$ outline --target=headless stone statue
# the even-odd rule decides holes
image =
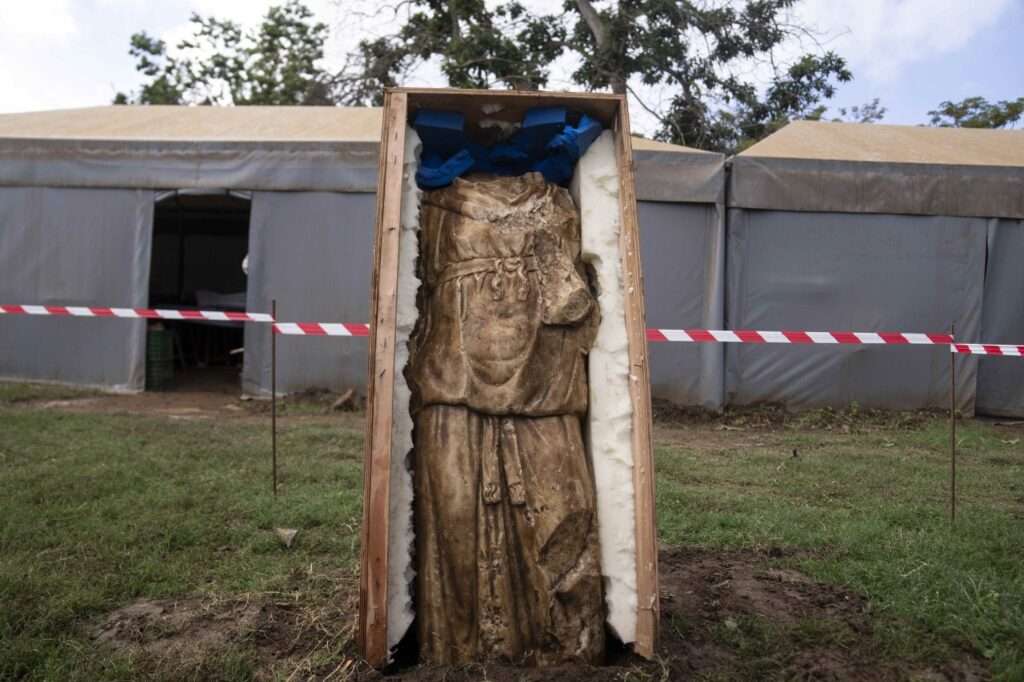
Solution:
[[[580,261],[580,220],[568,191],[532,173],[517,177],[468,176],[445,188],[424,193],[421,211],[419,321],[412,337],[406,376],[413,390],[417,630],[421,661],[446,664],[493,660],[530,665],[547,665],[568,662],[600,663],[604,652],[604,615],[593,476],[580,428],[587,406],[586,360],[600,317]]]

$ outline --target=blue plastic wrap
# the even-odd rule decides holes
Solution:
[[[578,160],[598,136],[602,129],[600,123],[584,114],[576,127],[566,125],[562,131],[551,139],[547,146],[548,150],[552,152],[565,151],[573,160]]]
[[[462,149],[446,160],[441,161],[440,157],[432,157],[425,162],[421,156],[421,162],[416,174],[417,185],[423,189],[434,189],[443,187],[452,183],[454,179],[470,171],[475,165],[475,160],[468,149]]]
[[[413,125],[424,144],[424,151],[436,153],[446,157],[453,155],[466,146],[466,140],[464,130],[464,114],[457,112],[423,109],[417,112],[414,119]]]
[[[547,144],[552,138],[560,133],[567,126],[567,110],[563,107],[537,107],[527,111],[524,116],[521,128],[515,136],[519,138],[518,143],[529,155],[535,159],[542,157]]]
[[[532,171],[541,172],[549,182],[567,185],[572,177],[576,163],[602,130],[600,123],[583,114],[575,126],[569,124],[570,114],[564,107],[536,107],[525,112],[521,128],[507,140],[488,147],[469,141],[465,136],[464,119],[462,113],[430,110],[417,111],[413,124],[423,143],[420,166],[416,175],[417,184],[423,189],[434,189],[446,186],[460,176],[470,172],[485,172],[503,175],[519,175]]]

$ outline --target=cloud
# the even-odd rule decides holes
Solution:
[[[3,75],[3,87],[0,91],[0,110],[29,110],[59,106],[63,93],[45,86],[47,73],[40,63],[45,46],[68,44],[80,30],[73,14],[69,0],[32,0],[24,2],[0,2],[0,71]]]
[[[177,44],[184,39],[191,38],[194,32],[194,25],[187,20],[193,12],[202,16],[229,20],[241,25],[246,30],[255,30],[259,26],[270,7],[283,4],[283,0],[191,0],[183,5],[179,22],[160,31],[159,37],[166,42],[173,53]],[[334,49],[342,37],[349,37],[342,22],[341,6],[346,3],[332,0],[303,0],[305,5],[314,12],[314,21],[324,22],[329,28],[329,37],[324,51],[328,60],[336,59],[345,51]]]
[[[69,37],[77,32],[78,26],[72,13],[69,0],[26,0],[22,1],[4,2],[0,8],[0,40],[17,42],[32,40]]]
[[[973,39],[997,21],[1012,5],[1013,0],[861,0],[855,2],[836,2],[832,0],[806,0],[793,11],[798,20],[818,30],[823,46],[836,52],[847,59],[856,77],[882,83],[898,80],[907,67],[968,46]]]

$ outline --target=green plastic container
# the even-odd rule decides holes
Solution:
[[[146,369],[146,390],[162,390],[169,386],[173,380],[174,375],[173,352],[173,336],[171,332],[161,327],[153,327],[147,328]]]

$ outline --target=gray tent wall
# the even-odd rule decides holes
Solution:
[[[376,195],[369,193],[290,192],[256,192],[253,197],[250,233],[248,309],[269,312],[272,298],[277,300],[278,319],[301,322],[365,322],[369,315],[369,287]],[[309,389],[339,390],[366,387],[368,343],[366,338],[278,336],[278,392],[286,393]],[[242,389],[248,394],[270,394],[270,338],[267,326],[247,325]]]
[[[1022,278],[1013,265],[1021,253],[1019,218],[1024,217],[1023,136],[1003,131],[949,131],[891,126],[866,126],[804,122],[791,125],[733,159],[729,196],[727,321],[730,328],[876,330],[941,332],[955,322],[958,339],[975,341],[994,333],[1007,340],[1023,331],[1018,301]],[[727,349],[727,400],[737,404],[776,401],[796,407],[843,406],[855,401],[867,406],[915,408],[948,406],[949,360],[946,349],[867,348],[831,349],[744,346]],[[1024,402],[1019,367],[986,366],[979,381],[977,358],[957,358],[959,409],[1016,412]]]
[[[954,320],[959,336],[979,337],[985,252],[985,220],[939,216],[767,211],[732,209],[729,218],[729,298],[727,315],[731,329],[771,329],[946,332]],[[798,409],[827,406],[844,407],[855,402],[863,406],[898,409],[948,407],[950,355],[947,347],[843,346],[839,347],[736,345],[727,348],[727,391],[732,405],[777,402]],[[973,410],[976,362],[965,361],[958,372],[958,396],[961,410]],[[743,165],[737,163],[732,172],[740,179]]]
[[[147,303],[154,193],[143,189],[82,189],[62,187],[0,187],[0,302],[16,304],[142,307]],[[144,388],[145,320],[40,318],[20,315],[0,315],[0,377],[107,387],[117,390],[136,391]]]
[[[1024,343],[1024,304],[1021,297],[1024,292],[1024,220],[994,219],[988,223],[988,262],[982,318],[982,330],[981,341],[988,343],[1000,343],[1017,344]],[[979,361],[977,411],[984,414],[1007,417],[1024,418],[1024,360],[1016,358],[985,357]]]
[[[643,148],[647,143],[638,140],[634,154],[643,268],[644,272],[647,326],[657,328],[722,328],[724,321],[725,269],[724,159],[722,155],[693,150],[673,151]],[[698,406],[718,411],[723,405],[724,377],[724,348],[718,344],[652,343],[649,348],[649,354],[652,396],[683,406]]]

